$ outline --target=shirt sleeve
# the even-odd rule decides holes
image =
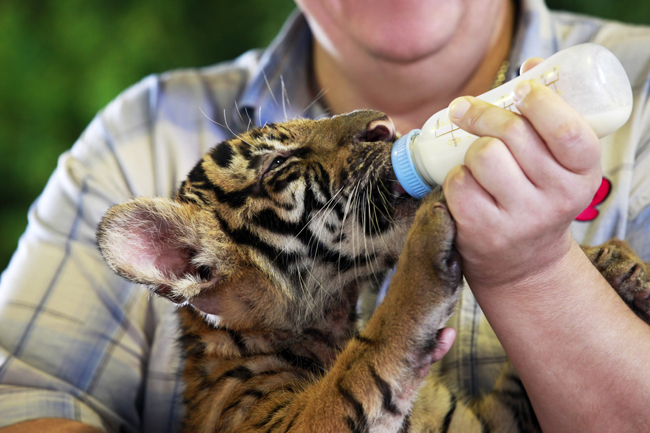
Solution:
[[[634,103],[637,108],[636,123],[640,126],[633,132],[638,144],[635,147],[632,181],[628,210],[628,224],[625,238],[635,252],[646,262],[650,262],[650,68],[645,60],[641,65],[643,71],[634,85],[637,89]],[[643,59],[650,59],[650,51],[646,47]],[[650,32],[648,30],[646,40],[650,40]]]
[[[20,239],[18,248],[0,281],[0,427],[36,418],[55,417],[81,421],[106,431],[137,431],[140,420],[138,405],[142,398],[142,387],[153,330],[151,301],[144,290],[119,278],[104,263],[95,244],[95,231],[100,218],[111,205],[137,195],[155,193],[150,127],[149,100],[156,81],[149,79],[129,90],[98,115],[71,150],[60,157],[57,167],[44,191],[29,210],[27,230]]]
[[[638,155],[635,162],[634,177],[633,187],[630,199],[630,204],[628,212],[629,220],[626,235],[626,239],[630,246],[637,254],[641,258],[646,262],[650,262],[650,136],[648,136],[639,148]]]

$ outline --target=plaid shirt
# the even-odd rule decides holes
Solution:
[[[125,92],[98,114],[70,151],[62,155],[57,168],[44,191],[29,211],[29,224],[9,267],[2,275],[0,295],[0,427],[35,418],[56,417],[77,420],[111,432],[176,432],[180,415],[179,352],[175,343],[177,324],[172,305],[163,299],[150,298],[146,291],[119,278],[103,263],[95,244],[95,229],[102,215],[112,205],[135,196],[172,196],[189,169],[213,145],[251,126],[298,116],[317,117],[327,112],[312,89],[309,73],[311,35],[303,17],[295,14],[268,50],[248,52],[233,62],[202,69],[183,70],[147,78]],[[629,123],[615,134],[602,140],[604,173],[611,183],[611,193],[597,207],[598,217],[589,222],[575,222],[572,229],[579,242],[598,243],[615,236],[627,239],[646,260],[650,259],[650,232],[646,227],[650,218],[650,111],[647,106],[650,31],[646,28],[619,24],[571,14],[550,13],[541,0],[521,0],[516,38],[511,51],[509,78],[513,77],[524,59],[534,56],[546,57],[569,45],[591,41],[607,46],[622,60],[633,84],[636,105]],[[449,377],[472,394],[490,389],[505,355],[470,292],[466,290],[452,324],[460,333],[450,354],[435,366],[449,373]],[[364,310],[371,311],[374,300],[364,300]]]

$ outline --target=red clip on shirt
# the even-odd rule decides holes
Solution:
[[[611,182],[607,179],[603,177],[601,184],[594,197],[592,201],[588,207],[576,217],[576,221],[589,221],[593,220],[598,216],[599,212],[595,207],[601,203],[606,199],[609,194],[611,190]]]

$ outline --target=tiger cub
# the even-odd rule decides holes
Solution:
[[[390,154],[396,128],[382,112],[358,111],[321,120],[294,120],[281,124],[269,124],[217,145],[191,171],[174,199],[138,198],[110,209],[99,226],[97,238],[102,254],[116,272],[179,305],[185,384],[185,432],[304,432],[539,431],[537,421],[516,372],[507,365],[493,393],[478,402],[466,403],[433,377],[426,378],[436,348],[438,332],[454,310],[462,277],[457,254],[453,248],[454,224],[439,193],[433,193],[420,203],[409,197],[398,184],[391,168]],[[635,294],[647,289],[645,267],[624,244],[614,243],[586,251],[633,306]],[[377,281],[397,264],[386,298],[360,333],[355,327],[360,288]]]

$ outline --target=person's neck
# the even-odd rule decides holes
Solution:
[[[486,48],[481,52],[466,54],[461,43],[451,42],[441,50],[428,57],[409,63],[400,64],[384,60],[362,52],[344,59],[336,59],[321,46],[318,41],[314,41],[314,66],[316,82],[325,92],[325,102],[332,114],[347,112],[363,108],[371,108],[385,112],[393,119],[399,132],[403,134],[414,128],[420,128],[429,117],[447,106],[454,98],[465,95],[478,95],[490,90],[501,67],[508,56],[514,25],[514,7],[512,2],[505,2],[506,6],[499,16]]]

